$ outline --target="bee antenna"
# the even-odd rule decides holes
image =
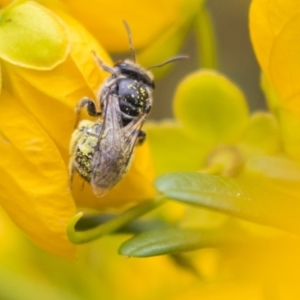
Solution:
[[[160,64],[155,65],[148,68],[148,70],[151,69],[163,66],[167,64],[178,60],[187,59],[190,57],[186,55],[179,55],[174,57],[173,57],[167,60]]]
[[[91,51],[93,55],[95,60],[101,68],[105,71],[110,73],[111,74],[116,76],[116,74],[113,68],[110,67],[103,62],[97,55],[95,51]]]
[[[124,19],[123,22],[123,23],[125,27],[128,37],[130,50],[132,54],[133,60],[133,62],[136,62],[136,55],[134,47],[133,48],[132,36],[130,28],[128,24]]]

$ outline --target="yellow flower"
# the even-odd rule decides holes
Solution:
[[[0,163],[0,203],[19,227],[38,245],[42,248],[61,255],[72,255],[74,248],[67,239],[66,232],[67,223],[75,213],[77,205],[95,208],[122,207],[128,205],[129,201],[142,201],[150,198],[155,194],[152,186],[153,172],[147,144],[136,151],[136,156],[131,169],[122,182],[105,197],[100,200],[91,193],[87,184],[82,191],[82,180],[77,177],[70,192],[67,166],[69,159],[68,151],[70,138],[76,123],[75,106],[82,97],[86,96],[96,100],[99,87],[108,74],[100,69],[93,58],[92,51],[96,52],[99,57],[108,64],[112,63],[109,57],[85,29],[58,7],[48,2],[49,9],[35,2],[21,1],[8,6],[1,11],[0,35],[2,41],[0,49],[2,76],[2,88],[0,100],[0,152],[2,156]]]
[[[265,88],[269,95],[269,99],[271,108],[275,109],[280,120],[283,136],[285,149],[288,154],[299,161],[300,159],[300,137],[298,129],[300,125],[300,87],[299,83],[300,73],[300,42],[298,38],[298,34],[300,29],[300,6],[298,1],[290,0],[280,0],[276,1],[262,0],[253,0],[250,12],[250,29],[251,37],[255,52],[263,72],[266,77]],[[266,83],[270,83],[268,88]]]
[[[170,2],[166,0],[142,1],[135,0],[131,1],[122,0],[120,1],[99,1],[93,0],[83,1],[73,1],[63,0],[70,12],[91,31],[96,38],[109,50],[115,52],[128,51],[128,42],[122,22],[122,20],[126,20],[134,33],[134,42],[136,49],[146,47],[162,32],[167,29],[175,23],[184,15],[186,9],[192,5],[186,5],[186,1],[178,0]]]
[[[186,1],[182,0],[168,1],[164,0],[160,1],[154,0],[139,1],[135,0],[105,1],[100,0],[76,1],[60,0],[69,12],[86,27],[109,52],[119,53],[122,52],[128,52],[129,48],[125,29],[122,21],[124,20],[128,23],[132,33],[133,46],[138,54],[137,61],[146,67],[150,67],[164,61],[169,58],[179,54],[184,41],[188,34],[188,32],[193,26],[196,32],[207,29],[207,23],[199,23],[195,20],[204,20],[203,15],[205,11],[203,5],[205,0],[192,0]],[[201,45],[201,50],[205,49],[201,54],[201,60],[203,64],[212,62],[210,60],[213,56],[210,41],[206,39],[203,48]],[[163,76],[171,66],[170,65],[163,68],[152,69],[157,79]],[[209,58],[204,54],[210,51]],[[38,0],[41,2],[48,0]]]

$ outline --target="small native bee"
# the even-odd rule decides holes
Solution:
[[[81,121],[78,127],[72,135],[70,146],[71,158],[69,168],[71,180],[75,170],[77,171],[82,178],[91,184],[94,194],[99,197],[103,196],[114,186],[119,182],[129,169],[133,155],[134,147],[144,141],[146,135],[141,129],[144,122],[152,107],[152,92],[154,88],[154,83],[152,74],[148,71],[137,64],[135,60],[135,53],[132,45],[131,34],[128,25],[124,22],[128,34],[130,47],[133,54],[133,61],[127,60],[118,62],[111,68],[105,64],[94,54],[97,61],[101,68],[111,74],[100,90],[99,97],[101,111],[98,111],[93,99],[83,98],[78,104],[76,110],[78,114],[83,107],[86,107],[89,115],[96,117],[103,117],[94,122],[86,120]],[[158,67],[175,60],[186,58],[186,56],[177,56],[159,65],[152,67]]]

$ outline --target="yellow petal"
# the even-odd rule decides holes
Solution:
[[[300,5],[299,1],[291,0],[279,0],[275,1],[265,0],[253,0],[250,12],[250,31],[252,41],[256,55],[263,71],[278,93],[282,100],[281,104],[287,108],[294,110],[300,117],[300,87],[299,83],[300,73],[300,41],[299,37],[300,25]]]
[[[11,0],[0,0],[0,5],[1,7],[5,7],[7,5],[11,3]]]
[[[0,152],[2,156],[0,163],[0,198],[1,204],[14,222],[39,246],[44,249],[57,254],[68,256],[73,255],[74,249],[67,239],[66,228],[68,222],[75,212],[75,206],[68,187],[68,179],[66,167],[55,145],[34,118],[21,107],[19,103],[3,89],[0,100]]]
[[[36,69],[51,69],[63,61],[67,56],[69,49],[66,28],[59,18],[49,10],[42,6],[31,1],[25,2],[17,2],[10,5],[1,11],[0,34],[1,43],[0,46],[0,57],[3,59],[19,66]]]
[[[86,97],[93,99],[99,106],[98,91],[102,82],[109,74],[101,70],[94,59],[92,52],[95,51],[104,62],[110,64],[110,58],[85,29],[63,11],[55,6],[54,11],[62,20],[68,28],[70,47],[70,53],[64,62],[52,69],[44,71],[27,69],[3,61],[4,68],[5,86],[28,112],[33,115],[41,126],[57,146],[66,165],[70,159],[68,151],[70,138],[76,124],[76,117],[74,109],[81,98]],[[74,184],[74,197],[81,206],[90,206],[96,208],[118,207],[152,198],[156,194],[152,184],[154,173],[147,143],[143,146],[137,149],[134,161],[129,173],[115,189],[101,202],[89,191],[89,197],[82,197],[82,179],[78,179],[79,185]],[[84,118],[88,115],[83,112],[80,118]],[[46,1],[50,6],[50,1]]]
[[[257,58],[266,77],[263,82],[264,89],[267,93],[268,99],[271,107],[276,113],[279,118],[284,144],[284,149],[288,155],[294,159],[300,160],[300,140],[299,136],[300,112],[300,87],[299,83],[300,73],[300,41],[298,37],[300,29],[300,5],[299,1],[287,0],[279,0],[275,1],[263,0],[253,0],[250,12],[250,29],[252,41]]]
[[[147,137],[150,143],[150,146],[157,175],[160,175],[168,172],[185,171],[198,171],[202,166],[205,160],[205,158],[210,148],[203,143],[199,144],[188,138],[180,124],[175,121],[168,120],[160,123],[152,122],[147,122],[145,128],[147,133]]]
[[[106,1],[89,0],[85,1],[74,1],[65,0],[63,1],[75,17],[82,22],[105,47],[107,49],[114,52],[129,51],[127,34],[122,21],[126,20],[131,28],[133,35],[133,39],[135,48],[139,48],[147,46],[159,33],[176,23],[179,18],[187,7],[186,1],[180,0],[172,1],[164,0],[140,1],[136,0]]]
[[[212,70],[201,70],[192,73],[185,77],[177,88],[173,104],[175,116],[182,124],[184,130],[187,135],[199,143],[209,147],[219,143],[226,143],[235,141],[240,135],[248,122],[248,109],[246,100],[241,90],[232,82],[222,75]]]
[[[53,69],[49,71],[30,70],[6,63],[4,66],[4,75],[9,84],[8,89],[38,121],[58,146],[66,163],[69,158],[68,152],[70,136],[76,124],[76,116],[74,110],[80,99],[86,96],[96,100],[95,95],[100,86],[107,74],[99,68],[91,52],[96,51],[101,59],[109,63],[110,59],[105,52],[86,31],[84,28],[71,18],[62,14],[63,17],[69,26],[69,34],[71,42],[71,49],[70,54],[64,62]]]
[[[279,116],[281,125],[281,130],[283,137],[284,149],[287,154],[292,158],[297,161],[300,162],[300,134],[299,136],[300,120],[299,115],[291,110],[282,108],[279,112]]]
[[[251,115],[248,124],[239,141],[238,146],[242,151],[244,155],[249,156],[260,153],[268,154],[272,155],[277,154],[281,151],[281,139],[280,134],[279,125],[274,115],[269,113],[257,111]]]

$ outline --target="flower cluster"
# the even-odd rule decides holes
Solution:
[[[299,184],[300,178],[300,136],[298,130],[300,123],[299,97],[300,43],[297,34],[300,28],[299,5],[297,0],[253,0],[250,9],[250,32],[252,44],[262,72],[262,86],[270,111],[250,112],[245,95],[234,83],[216,70],[216,54],[211,22],[203,1],[153,1],[124,1],[111,3],[88,0],[84,7],[81,2],[41,0],[37,1],[16,1],[5,6],[0,13],[0,53],[1,75],[0,120],[0,204],[9,216],[40,248],[62,256],[74,256],[75,243],[84,243],[111,233],[131,233],[131,238],[124,241],[123,236],[112,236],[81,249],[80,257],[87,261],[93,260],[95,272],[85,264],[83,272],[96,283],[84,281],[90,288],[91,299],[99,278],[105,277],[110,286],[118,285],[121,290],[131,284],[128,280],[134,277],[144,299],[198,299],[201,292],[202,299],[254,299],[271,298],[296,299],[299,294],[297,279],[300,224]],[[201,49],[201,68],[188,75],[178,84],[173,101],[174,119],[146,123],[147,141],[135,150],[132,166],[124,178],[103,198],[97,199],[90,188],[77,173],[70,187],[68,170],[70,138],[80,119],[92,119],[83,111],[78,117],[74,110],[80,98],[90,97],[99,108],[99,89],[109,74],[100,68],[91,53],[95,52],[104,63],[112,65],[112,60],[106,52],[125,52],[129,47],[122,19],[126,19],[134,33],[134,42],[140,64],[147,66],[154,65],[178,53],[186,35],[192,28]],[[110,260],[111,248],[121,243],[119,254],[133,257],[146,257],[166,255],[139,263],[135,260],[127,264],[121,258]],[[159,205],[160,209],[149,218],[136,219]],[[156,78],[164,76],[169,68],[154,70]],[[75,268],[80,274],[80,266],[64,265],[66,273]],[[102,281],[101,288],[108,296],[111,292]],[[118,270],[118,276],[109,276],[109,269]],[[161,274],[156,279],[151,274],[159,268]],[[144,272],[143,282],[133,272]],[[136,297],[129,292],[121,298],[130,299]],[[54,258],[54,267],[61,263],[60,258]],[[82,213],[82,209],[92,210],[93,214]],[[49,254],[42,253],[43,259],[48,260]],[[116,293],[112,299],[117,299],[120,295]]]

